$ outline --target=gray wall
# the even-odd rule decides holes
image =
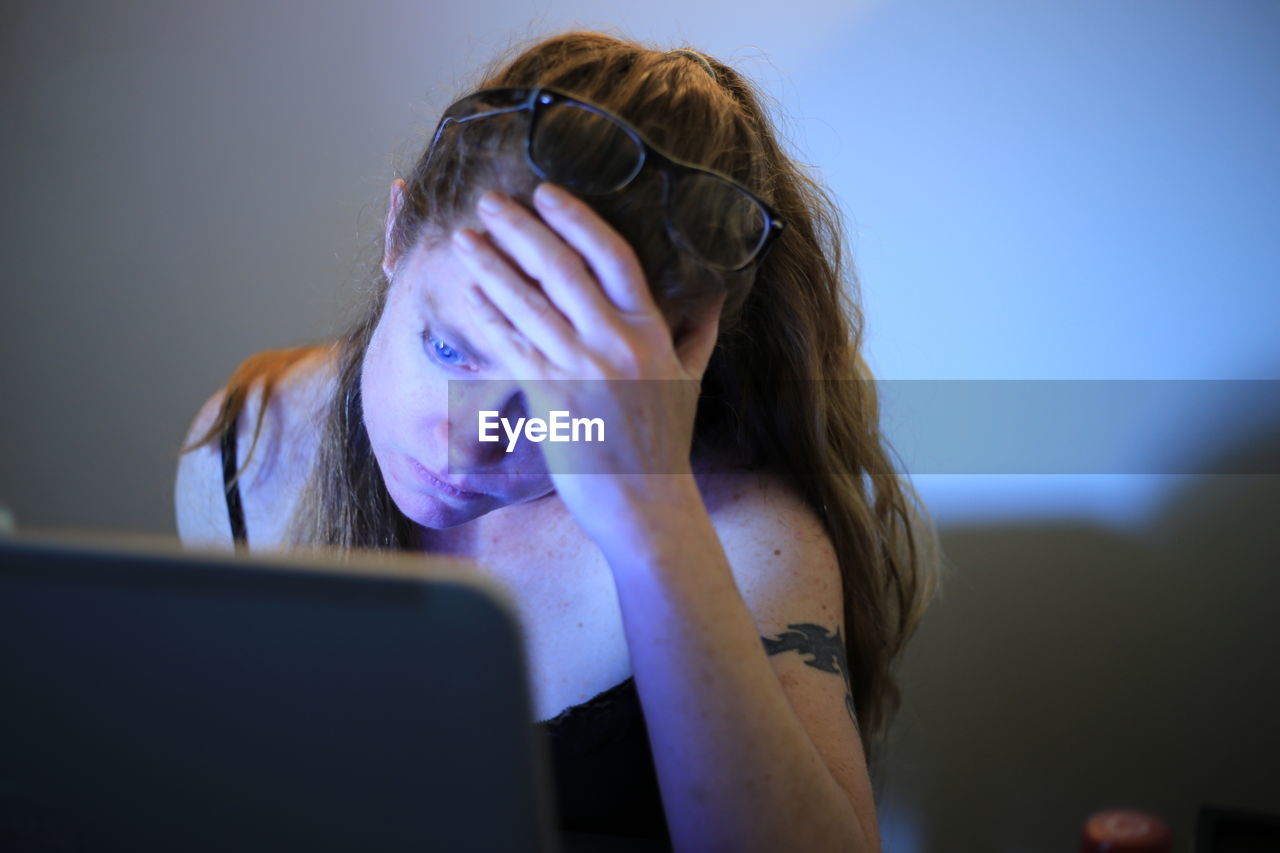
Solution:
[[[504,0],[464,3],[185,3],[9,2],[0,36],[5,132],[0,138],[4,273],[0,346],[7,372],[0,430],[0,499],[23,525],[172,532],[174,452],[196,408],[248,353],[332,337],[371,264],[393,168],[414,155],[453,91],[508,41],[579,25],[676,45],[687,40],[749,72],[784,108],[782,131],[845,207],[865,293],[873,364],[882,377],[1273,377],[1276,363],[1276,104],[1273,50],[1280,20],[1270,3],[1168,4],[1158,11],[1105,2],[1031,12],[1020,4],[792,2],[781,16],[774,4],[658,2],[608,18],[598,5],[560,0],[531,7]],[[940,518],[954,574],[904,661],[905,703],[880,804],[887,850],[1071,850],[1079,823],[1092,809],[1127,804],[1166,815],[1187,851],[1196,807],[1207,803],[1280,812],[1276,627],[1276,477],[1177,478],[1141,524],[1122,527],[1052,509],[1012,522],[994,510],[975,520],[953,488]],[[1277,457],[1267,437],[1242,448],[1226,443],[1215,452]]]
[[[1280,637],[1276,616],[1280,546],[1275,529],[1280,483],[1276,477],[1203,477],[1171,496],[1146,525],[1121,530],[1090,522],[989,523],[947,528],[942,539],[955,570],[941,599],[931,608],[902,664],[904,703],[891,737],[880,806],[888,851],[1071,851],[1084,816],[1109,807],[1137,808],[1163,817],[1174,832],[1177,851],[1191,851],[1198,809],[1207,805],[1280,814]],[[1280,452],[1278,441],[1266,448],[1274,460]]]

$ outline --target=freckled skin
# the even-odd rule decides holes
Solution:
[[[428,320],[431,314],[473,341],[480,339],[465,294],[469,273],[448,249],[425,249],[419,245],[398,266],[382,317],[372,336],[361,374],[362,408],[370,443],[392,500],[407,517],[433,532],[452,527],[464,533],[483,515],[555,494],[537,443],[524,442],[508,455],[499,443],[467,445],[449,437],[460,425],[449,423],[448,394],[450,380],[481,378],[489,380],[479,387],[492,399],[468,401],[474,409],[492,409],[508,416],[519,389],[515,382],[488,371],[477,375],[459,372],[434,360],[423,332],[439,335]],[[794,624],[776,638],[762,638],[768,655],[792,652],[807,656],[804,664],[845,679],[847,712],[857,725],[843,642],[839,634],[812,623]],[[484,493],[482,499],[453,500],[424,483],[406,458],[411,457],[458,488]],[[744,497],[748,489],[735,487],[729,503]],[[484,537],[493,545],[499,544],[500,536]],[[705,792],[693,790],[693,799],[705,798]],[[770,546],[775,558],[783,552]],[[545,556],[556,556],[554,547]]]
[[[362,369],[361,390],[364,419],[371,446],[390,495],[405,516],[427,529],[457,528],[493,511],[549,495],[554,491],[537,443],[525,442],[507,454],[500,444],[461,440],[463,424],[449,422],[449,380],[481,379],[467,404],[510,414],[521,405],[518,384],[491,369],[472,373],[436,359],[425,332],[437,338],[444,334],[433,327],[432,316],[472,341],[481,339],[464,291],[471,275],[448,249],[428,249],[419,244],[397,267],[382,317],[374,330]],[[412,458],[456,487],[484,494],[480,499],[455,500],[424,484],[406,457]]]
[[[855,726],[857,722],[844,642],[838,630],[833,633],[827,629],[812,623],[789,624],[790,631],[784,632],[775,638],[762,638],[767,654],[772,655],[793,651],[810,657],[803,662],[807,665],[822,671],[838,675],[844,679],[846,686],[846,709]]]

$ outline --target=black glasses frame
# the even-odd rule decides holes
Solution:
[[[641,155],[633,171],[613,188],[601,193],[588,193],[572,190],[575,194],[591,196],[613,195],[630,185],[645,167],[651,165],[663,175],[663,205],[664,222],[669,238],[701,263],[713,269],[728,272],[741,270],[761,260],[786,226],[774,208],[740,183],[721,173],[680,160],[665,153],[653,145],[633,126],[604,108],[550,87],[506,87],[480,90],[457,101],[446,109],[432,138],[428,162],[446,126],[452,123],[463,123],[502,114],[526,110],[532,111],[524,139],[524,154],[529,167],[543,180],[552,180],[536,161],[532,152],[532,143],[539,119],[545,109],[559,103],[568,103],[599,115],[618,126],[639,145]],[[705,258],[686,242],[673,225],[669,209],[673,181],[688,172],[710,176],[727,184],[748,198],[762,212],[765,224],[760,241],[745,261],[736,266],[726,266]],[[466,110],[477,99],[497,101],[505,105],[466,115]]]

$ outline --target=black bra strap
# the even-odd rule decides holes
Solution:
[[[236,445],[236,436],[237,426],[236,421],[232,420],[222,434],[221,449],[224,484],[224,489],[233,537],[237,550],[244,550],[247,545],[247,535],[238,481],[232,485],[232,479],[235,475],[237,454]]]

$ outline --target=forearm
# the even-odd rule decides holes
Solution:
[[[663,477],[644,501],[633,501],[619,520],[622,534],[606,552],[614,576],[638,693],[643,706],[666,814],[677,850],[753,850],[860,851],[878,849],[874,827],[861,826],[848,793],[836,782],[793,709],[771,665],[692,477]]]

